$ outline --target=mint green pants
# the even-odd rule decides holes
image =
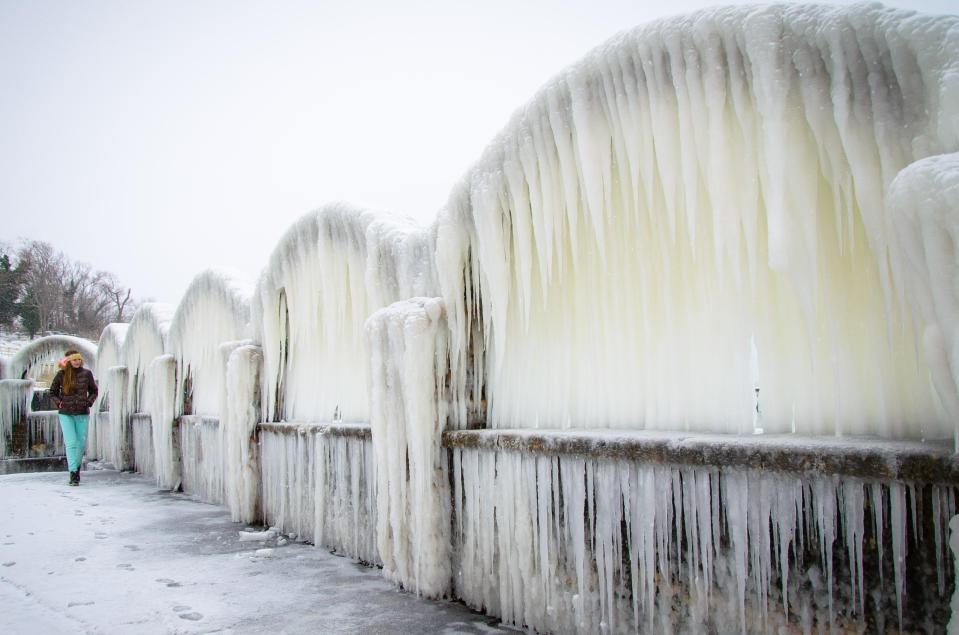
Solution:
[[[60,413],[59,418],[66,450],[69,471],[79,471],[81,465],[86,443],[89,415],[68,415]]]

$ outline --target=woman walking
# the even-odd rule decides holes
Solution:
[[[59,417],[65,443],[70,476],[69,485],[78,487],[80,480],[80,469],[86,442],[90,408],[97,397],[98,389],[92,372],[84,367],[82,355],[77,351],[68,349],[64,359],[59,362],[61,369],[54,378],[49,392],[58,403]]]

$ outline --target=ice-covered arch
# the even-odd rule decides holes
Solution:
[[[264,420],[330,420],[337,409],[345,420],[366,420],[369,415],[369,355],[364,338],[363,324],[372,312],[397,300],[414,295],[435,294],[436,285],[433,267],[432,234],[411,220],[389,217],[343,204],[330,204],[299,219],[280,240],[257,284],[253,304],[255,338],[263,348],[262,403]]]
[[[177,412],[181,411],[185,383],[189,380],[192,414],[219,415],[221,394],[224,389],[225,365],[221,358],[220,345],[226,342],[248,339],[251,335],[250,316],[250,304],[253,286],[241,273],[223,269],[207,269],[194,278],[177,307],[169,330],[170,350],[175,359],[177,383],[176,400]]]
[[[900,170],[926,156],[959,151],[959,20],[862,4],[853,7],[785,6],[719,8],[651,23],[616,37],[555,78],[520,110],[455,190],[437,222],[437,265],[449,314],[455,388],[462,404],[485,375],[488,420],[491,427],[624,427],[740,432],[753,429],[754,386],[760,386],[761,425],[767,432],[868,433],[900,437],[947,437],[950,424],[929,380],[929,367],[917,348],[925,323],[904,281],[903,255],[886,201],[887,187]]]
[[[63,335],[51,335],[36,339],[24,346],[10,359],[8,372],[11,379],[35,379],[45,371],[53,369],[67,350],[77,350],[83,355],[85,368],[96,369],[97,365],[97,348],[92,342],[78,337]]]
[[[150,380],[149,369],[154,359],[169,352],[169,332],[174,313],[174,307],[161,303],[145,303],[139,307],[132,318],[123,343],[123,361],[128,373],[128,384],[126,390],[127,412],[134,413],[145,407],[145,387]]]

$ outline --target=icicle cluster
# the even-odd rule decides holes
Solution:
[[[123,349],[123,359],[129,373],[129,392],[113,393],[126,395],[126,408],[129,413],[139,412],[145,405],[144,399],[145,387],[151,380],[148,374],[149,366],[155,358],[169,352],[169,330],[175,310],[170,305],[158,303],[147,303],[140,306],[134,315],[124,338]],[[111,410],[116,408],[111,403]]]
[[[156,477],[156,467],[155,444],[152,421],[149,415],[142,413],[137,413],[130,416],[130,428],[132,435],[131,441],[133,450],[133,467],[136,472],[150,478]]]
[[[376,466],[377,512],[377,541],[386,577],[408,589],[430,597],[440,597],[449,594],[450,570],[449,504],[450,497],[446,452],[441,446],[441,436],[445,427],[447,403],[444,387],[447,371],[447,329],[443,304],[439,298],[413,298],[377,311],[368,320],[366,326],[370,346],[372,370],[370,389],[371,411],[370,421]]]
[[[97,347],[87,340],[76,337],[64,335],[50,335],[33,340],[19,350],[10,360],[9,377],[17,379],[35,379],[42,374],[58,370],[57,362],[62,359],[66,350],[77,350],[83,355],[85,366],[91,370],[96,368],[98,352]]]
[[[27,417],[27,455],[35,457],[41,456],[45,457],[65,456],[66,452],[62,431],[57,412],[30,412]]]
[[[683,468],[657,464],[456,450],[453,454],[455,567],[456,594],[472,606],[502,616],[505,622],[558,633],[631,632],[664,633],[677,631],[770,632],[790,622],[814,629],[859,623],[883,601],[903,607],[907,524],[917,537],[917,492],[901,483],[884,484],[827,476],[805,476],[730,468]],[[933,488],[933,528],[940,581],[950,565],[945,557],[943,520],[956,513],[952,488]],[[884,599],[882,589],[867,588],[863,562],[867,531],[882,578],[883,552],[890,543],[896,595]],[[834,550],[843,549],[849,578],[838,579],[834,572]],[[852,615],[839,616],[832,602],[841,586]],[[882,536],[887,525],[893,535]]]
[[[169,330],[170,352],[176,357],[178,385],[175,394],[183,396],[185,382],[189,381],[192,400],[192,414],[222,416],[219,400],[224,388],[224,368],[219,356],[219,347],[221,343],[250,337],[250,302],[252,287],[240,273],[218,269],[208,269],[194,278],[177,307]],[[177,415],[181,413],[182,403],[178,403]]]
[[[374,467],[374,451],[370,440],[349,436],[342,436],[328,430],[315,437],[316,474],[315,489],[314,544],[323,545],[337,552],[371,564],[382,564],[377,547],[376,533],[377,517],[376,471]]]
[[[328,421],[337,408],[346,420],[367,420],[369,415],[368,379],[369,362],[363,337],[363,323],[372,312],[397,300],[434,291],[431,238],[426,231],[403,219],[379,218],[375,213],[334,203],[299,219],[277,245],[258,283],[254,305],[255,338],[263,346],[264,364],[262,393],[263,419],[270,421]]]
[[[625,427],[742,432],[751,429],[754,377],[758,373],[765,431],[817,434],[870,433],[898,437],[942,437],[951,427],[930,388],[927,368],[915,345],[920,332],[903,296],[902,256],[883,194],[900,169],[927,155],[959,149],[959,20],[864,5],[841,8],[781,5],[714,9],[651,23],[608,42],[551,82],[516,115],[453,194],[438,223],[437,265],[449,314],[458,403],[465,402],[477,375],[484,376],[491,427]],[[470,355],[484,356],[479,372],[469,369]],[[752,342],[758,351],[758,370],[749,360]],[[480,339],[470,329],[481,323]]]
[[[342,554],[373,564],[380,563],[376,542],[376,520],[377,516],[374,457],[370,441],[360,437],[362,426],[351,424],[318,425],[314,424],[273,423],[259,429],[262,493],[262,514],[266,522],[296,536],[301,540],[328,547]]]
[[[33,388],[34,380],[4,379],[0,381],[0,458],[6,457],[12,443],[13,425],[25,418],[29,411]]]
[[[183,491],[205,502],[218,504],[224,501],[222,443],[219,430],[219,421],[215,418],[198,415],[184,415],[179,418],[178,436],[181,462],[181,474]]]
[[[176,361],[173,356],[168,354],[155,357],[148,368],[149,381],[144,387],[145,402],[143,410],[149,415],[151,447],[151,458],[153,465],[153,471],[146,473],[155,476],[158,487],[164,489],[174,489],[180,481],[178,458],[174,450],[175,407],[176,401]]]
[[[262,355],[259,347],[242,343],[228,344],[221,346],[221,354],[226,354],[224,400],[220,408],[220,430],[224,445],[224,477],[225,498],[234,521],[251,522],[257,519],[260,479],[255,431],[259,418],[259,374],[262,361]]]

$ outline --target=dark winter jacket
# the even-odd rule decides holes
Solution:
[[[89,414],[90,409],[98,394],[98,389],[92,371],[82,367],[73,370],[73,378],[70,394],[64,394],[63,389],[64,370],[60,370],[54,378],[49,392],[59,403],[59,414],[82,415]]]

